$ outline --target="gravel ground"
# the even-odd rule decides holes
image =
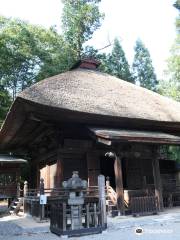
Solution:
[[[70,238],[73,240],[88,240],[92,239],[97,240],[126,240],[130,240],[134,239],[134,240],[138,239],[147,240],[179,240],[180,238],[180,224],[178,223],[168,225],[164,226],[158,226],[144,227],[143,229],[144,233],[140,235],[135,234],[135,228],[127,228],[115,231],[114,230],[110,231],[108,230],[104,233],[103,234],[93,235],[84,237],[74,238]],[[61,237],[59,237],[51,233],[41,233],[37,234],[27,234],[12,236],[0,237],[0,240],[53,240],[64,239]]]
[[[108,218],[108,229],[104,232],[102,234],[92,235],[82,237],[70,238],[73,240],[91,240],[129,240],[135,239],[150,240],[180,240],[180,208],[178,211],[176,210],[167,214],[162,214],[155,216],[141,217],[137,218],[129,217],[124,217]],[[45,225],[43,222],[40,232],[40,224],[35,223],[32,218],[20,218],[14,217],[14,219],[8,218],[1,218],[0,223],[0,240],[56,240],[61,239],[66,237],[59,237],[49,232],[49,223]],[[136,230],[142,228],[142,233],[137,235]]]

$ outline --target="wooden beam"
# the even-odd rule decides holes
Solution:
[[[163,211],[164,208],[163,203],[162,188],[161,178],[160,174],[159,161],[157,157],[155,156],[152,161],[153,173],[154,178],[155,192],[155,196],[157,197],[158,201],[158,205],[159,211]]]
[[[116,184],[117,200],[117,206],[122,216],[123,215],[125,214],[124,210],[125,212],[124,205],[124,195],[123,184],[122,167],[121,161],[120,157],[115,155],[116,156],[115,159],[114,164],[115,178]]]

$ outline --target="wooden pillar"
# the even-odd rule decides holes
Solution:
[[[101,212],[100,219],[102,228],[105,229],[107,228],[107,222],[106,207],[106,202],[105,187],[105,177],[103,175],[99,175],[98,178],[98,183],[99,199],[100,210]]]
[[[37,159],[35,160],[33,159],[30,164],[31,173],[30,176],[30,182],[29,180],[30,184],[30,188],[37,188]]]
[[[48,165],[46,165],[46,177],[45,181],[46,179],[45,184],[46,188],[50,188],[50,166]]]
[[[58,149],[57,156],[57,160],[56,175],[55,173],[56,178],[55,183],[55,187],[57,187],[57,188],[61,187],[63,179],[63,159],[61,155],[62,154]]]
[[[40,220],[44,220],[45,216],[45,208],[44,204],[41,203],[41,196],[45,194],[44,184],[44,180],[42,177],[40,180],[40,185],[39,189],[40,193]]]
[[[56,176],[55,187],[61,187],[61,184],[63,180],[63,166],[62,161],[59,157],[57,161]]]
[[[158,207],[160,211],[163,211],[164,208],[163,203],[162,188],[161,178],[160,174],[159,161],[157,157],[155,156],[152,161],[153,173],[154,178],[155,194],[156,198],[157,196],[158,202]]]
[[[37,165],[37,170],[36,183],[36,187],[39,188],[40,178],[41,177],[40,174],[41,176],[40,172],[40,168],[39,161]]]
[[[121,160],[119,156],[115,155],[114,167],[115,175],[116,186],[117,200],[117,206],[122,216],[123,215],[125,214],[124,203],[124,195],[123,184],[122,167]]]

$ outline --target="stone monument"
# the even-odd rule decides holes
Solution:
[[[68,180],[63,182],[63,188],[69,191],[68,205],[70,206],[71,210],[71,229],[74,230],[82,229],[83,228],[82,223],[82,206],[84,203],[84,195],[83,190],[87,188],[87,181],[80,178],[79,177],[78,171],[73,171],[73,173],[72,177]]]

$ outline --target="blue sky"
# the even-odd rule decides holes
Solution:
[[[109,41],[113,41],[114,37],[119,38],[124,49],[129,62],[131,64],[133,57],[133,48],[137,38],[141,39],[149,50],[151,55],[156,72],[160,79],[166,66],[166,60],[169,55],[169,51],[176,35],[174,22],[178,12],[172,7],[174,0],[101,0],[100,8],[105,14],[105,18],[100,29],[95,32],[92,40],[89,41],[89,44],[93,44],[95,47],[100,48],[108,44]],[[55,24],[59,30],[61,29],[60,19],[62,10],[62,5],[60,0],[0,0],[0,14],[9,17],[15,17],[27,20],[32,23],[48,27]],[[110,48],[105,50],[110,52]]]

